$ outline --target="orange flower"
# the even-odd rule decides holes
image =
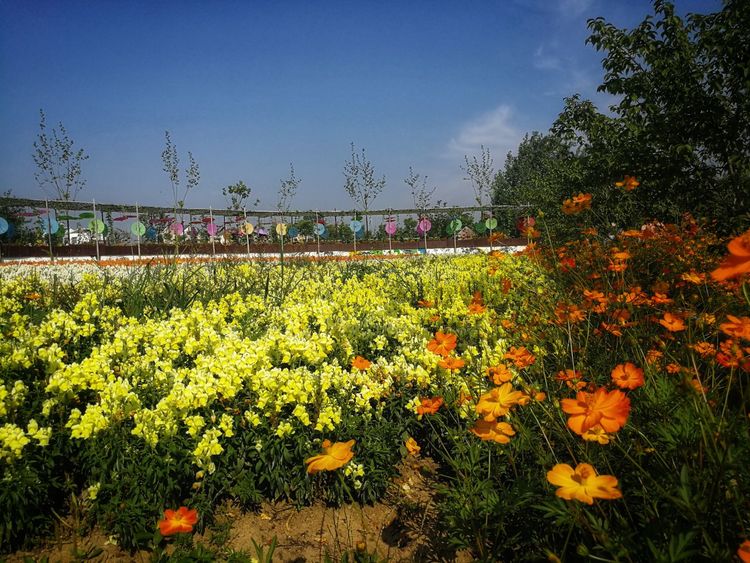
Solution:
[[[667,364],[666,369],[668,373],[673,375],[679,373],[683,369],[679,364],[675,363],[671,363]]]
[[[438,362],[438,365],[443,368],[449,370],[458,370],[464,367],[466,363],[462,359],[449,356]]]
[[[469,315],[470,314],[481,314],[485,312],[487,308],[483,305],[479,303],[471,303],[468,308]]]
[[[571,389],[579,390],[583,388],[587,385],[585,381],[580,381],[582,375],[580,371],[569,369],[558,371],[555,376],[555,380],[563,382]]]
[[[309,458],[305,460],[307,466],[307,474],[313,474],[322,471],[333,471],[347,464],[353,457],[352,446],[356,443],[354,439],[344,442],[340,442],[332,443],[327,439],[322,442],[323,453]]]
[[[579,194],[569,199],[564,200],[562,208],[563,213],[570,215],[579,213],[587,209],[590,209],[592,196],[588,194],[579,193]]]
[[[677,332],[685,330],[686,326],[683,319],[671,313],[665,313],[663,318],[658,321],[664,327],[671,332]]]
[[[569,464],[556,464],[547,474],[547,480],[552,484],[559,487],[556,491],[556,495],[566,500],[577,500],[592,505],[595,498],[611,500],[621,498],[622,494],[617,487],[618,481],[615,477],[608,475],[597,475],[596,470],[590,464],[580,463],[573,469]]]
[[[729,254],[719,266],[718,268],[711,272],[712,278],[716,281],[721,281],[750,272],[750,228],[749,230],[733,239],[728,245]]]
[[[445,357],[449,355],[454,348],[455,350],[457,337],[455,334],[438,332],[435,333],[435,338],[427,344],[427,349],[436,354]]]
[[[663,304],[669,304],[673,302],[673,299],[669,298],[666,294],[656,292],[651,299],[652,304],[656,305]]]
[[[626,422],[630,409],[630,400],[622,391],[616,390],[608,392],[603,386],[592,393],[581,391],[577,393],[576,399],[562,399],[561,404],[562,410],[570,416],[567,423],[568,427],[576,433],[580,435],[598,424],[607,432],[617,432]]]
[[[644,371],[631,362],[625,362],[627,363],[617,365],[612,371],[611,374],[612,379],[617,386],[621,388],[634,389],[643,385],[644,383]]]
[[[510,442],[510,437],[516,433],[512,426],[506,422],[490,421],[480,419],[475,422],[475,426],[469,430],[484,441],[494,441],[502,444],[506,444]]]
[[[497,366],[493,366],[486,368],[485,372],[495,385],[499,385],[509,381],[513,378],[513,374],[505,364],[498,364]]]
[[[743,563],[750,563],[750,540],[745,540],[740,546],[737,551],[737,555]]]
[[[584,320],[585,318],[585,313],[574,304],[566,304],[559,301],[555,309],[555,315],[556,315],[558,324],[565,324],[568,322],[575,324]]]
[[[714,345],[708,342],[701,341],[693,345],[687,346],[697,352],[700,356],[704,358],[708,358],[712,357],[716,355],[716,349]]]
[[[422,308],[430,308],[434,306],[433,302],[425,299],[421,300],[420,299],[417,303],[418,306]]]
[[[25,299],[32,301],[34,301],[38,300],[42,298],[41,294],[37,292],[32,292],[25,295]]]
[[[661,351],[654,349],[650,349],[646,354],[645,358],[647,363],[650,365],[656,362],[663,357],[663,353]]]
[[[635,189],[635,188],[639,186],[639,182],[633,176],[625,175],[622,181],[615,182],[615,186],[623,188],[626,191],[631,191]]]
[[[732,315],[727,315],[728,322],[720,324],[719,328],[724,333],[729,336],[743,339],[750,340],[750,317],[745,317],[739,318]]]
[[[405,447],[408,453],[413,456],[417,456],[420,452],[421,448],[413,437],[409,437],[405,442]]]
[[[528,349],[522,346],[517,348],[513,345],[509,351],[505,353],[504,358],[513,361],[518,369],[522,369],[531,365],[535,362],[535,358]]]
[[[181,506],[178,510],[166,509],[164,512],[164,519],[159,521],[158,525],[161,536],[169,536],[178,533],[190,533],[198,520],[197,510]]]
[[[606,445],[611,441],[611,437],[605,432],[601,425],[597,425],[585,432],[581,435],[584,440],[589,441],[595,441],[602,445]]]
[[[514,390],[511,383],[504,383],[503,385],[494,388],[480,397],[476,407],[476,412],[484,417],[484,421],[493,421],[498,417],[506,415],[512,407],[520,402],[524,396],[523,392]]]
[[[417,407],[417,414],[421,416],[427,414],[435,414],[443,403],[444,399],[441,397],[434,397],[432,398],[420,398],[420,406]]]
[[[367,370],[371,366],[371,362],[364,358],[360,356],[356,356],[352,361],[352,367],[361,371]]]

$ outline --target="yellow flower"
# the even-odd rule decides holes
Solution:
[[[421,448],[413,437],[409,437],[405,442],[405,446],[409,454],[415,456],[419,454],[421,450]]]
[[[608,475],[597,475],[596,471],[590,464],[582,463],[573,468],[567,464],[556,464],[547,474],[547,480],[552,484],[558,487],[556,495],[566,500],[576,500],[591,505],[595,498],[611,500],[621,498],[622,494],[617,487],[618,481],[615,477]]]

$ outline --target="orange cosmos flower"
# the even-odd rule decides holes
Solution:
[[[611,441],[611,437],[605,432],[601,425],[597,425],[585,432],[581,435],[584,440],[589,441],[595,441],[602,445],[606,445]]]
[[[635,188],[639,186],[639,183],[634,176],[625,175],[622,181],[615,182],[615,186],[623,188],[626,191],[631,191],[635,189]]]
[[[643,385],[644,383],[644,371],[631,362],[625,362],[624,364],[620,364],[614,367],[611,373],[612,379],[617,386],[621,388],[634,389]]]
[[[673,299],[670,298],[666,295],[662,293],[655,293],[651,299],[651,303],[655,305],[666,304],[673,303]]]
[[[438,362],[439,366],[445,369],[452,370],[458,370],[464,367],[466,363],[462,359],[449,356]]]
[[[37,292],[32,292],[25,295],[25,299],[32,301],[34,301],[38,300],[42,298],[41,294]]]
[[[480,419],[475,422],[475,426],[469,430],[484,441],[494,441],[502,444],[506,444],[510,442],[510,437],[516,433],[512,426],[506,422],[490,421]]]
[[[421,448],[413,437],[409,437],[405,442],[405,447],[408,453],[413,456],[417,456],[420,452]]]
[[[161,536],[169,536],[178,533],[188,533],[192,531],[193,527],[198,522],[198,517],[197,510],[182,506],[178,510],[166,509],[164,512],[164,519],[159,521],[158,525]]]
[[[720,324],[719,328],[724,333],[729,336],[743,339],[750,340],[750,317],[743,317],[739,318],[732,315],[727,315],[728,322]]]
[[[664,327],[671,332],[677,332],[685,330],[686,326],[683,319],[671,313],[665,313],[663,318],[658,321]]]
[[[750,540],[745,540],[740,546],[737,551],[737,555],[743,563],[750,563]]]
[[[356,443],[354,439],[344,442],[332,443],[327,439],[322,442],[323,453],[309,458],[305,460],[307,467],[307,474],[313,474],[322,471],[333,471],[347,464],[353,457],[352,446]]]
[[[485,373],[492,381],[496,386],[509,381],[513,378],[513,374],[505,364],[498,364],[497,366],[493,366],[486,368]]]
[[[563,213],[568,215],[580,213],[585,210],[590,209],[592,196],[588,194],[579,193],[577,196],[573,196],[572,198],[564,200],[562,208]]]
[[[483,305],[479,303],[473,303],[469,305],[468,310],[469,314],[481,314],[485,312],[487,308]]]
[[[681,277],[682,280],[698,285],[702,284],[705,280],[705,275],[694,271],[690,271],[692,272],[682,274]]]
[[[673,375],[679,373],[683,368],[679,364],[675,363],[670,363],[666,365],[666,370],[668,373]]]
[[[566,304],[559,301],[555,309],[555,313],[558,324],[565,324],[568,322],[575,324],[584,320],[585,318],[585,313],[574,304]]]
[[[617,487],[618,481],[615,477],[608,475],[597,475],[596,470],[590,464],[580,463],[573,469],[569,464],[556,464],[547,474],[547,480],[552,484],[559,487],[556,491],[556,495],[566,500],[577,500],[592,505],[595,498],[611,500],[621,498],[622,494]]]
[[[364,358],[360,356],[356,356],[352,361],[352,367],[361,371],[367,370],[371,366],[371,362]]]
[[[454,348],[455,350],[457,337],[455,334],[438,332],[435,333],[435,338],[430,341],[427,345],[428,350],[438,355],[445,357],[449,355]]]
[[[493,421],[498,417],[506,415],[512,407],[520,402],[524,396],[523,392],[514,390],[511,383],[504,383],[503,385],[494,388],[481,396],[475,408],[477,413],[483,416],[484,420],[489,421]]]
[[[687,346],[692,349],[698,353],[702,358],[708,358],[712,357],[716,355],[716,349],[714,345],[708,342],[700,341],[693,345]]]
[[[432,398],[420,398],[420,406],[417,407],[417,414],[421,416],[427,414],[435,414],[443,403],[444,399],[441,397],[434,397]]]
[[[659,360],[663,357],[663,352],[655,349],[650,349],[646,354],[645,358],[647,364],[651,365]]]
[[[418,306],[422,308],[430,308],[434,306],[433,302],[425,299],[421,300],[420,299],[417,303]]]
[[[574,432],[580,435],[598,424],[607,432],[616,432],[625,425],[630,409],[630,400],[622,391],[616,390],[609,392],[602,387],[591,393],[579,390],[575,399],[562,399],[561,404],[562,410],[570,416],[567,422],[568,427]]]
[[[522,346],[517,348],[513,345],[509,351],[504,354],[504,359],[508,359],[514,362],[514,363],[518,369],[522,369],[531,365],[535,362],[535,357],[528,349]]]
[[[721,281],[741,275],[750,272],[750,228],[749,230],[733,239],[728,245],[729,254],[723,261],[718,268],[711,272],[711,277],[716,281]]]

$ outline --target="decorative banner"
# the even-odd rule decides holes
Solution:
[[[287,225],[284,223],[278,223],[275,228],[277,235],[281,236],[285,236],[287,232]]]
[[[40,213],[39,211],[35,211],[33,212],[24,212],[18,213],[18,216],[25,217],[34,217],[40,215]]]
[[[353,233],[357,233],[362,230],[363,225],[361,221],[356,220],[352,220],[349,224],[350,229]]]
[[[6,219],[0,217],[0,235],[4,234],[8,231],[9,225]]]
[[[212,218],[210,217],[203,217],[201,221],[201,222],[206,223],[212,223]]]
[[[170,225],[170,229],[174,234],[179,236],[183,235],[184,231],[184,226],[180,223],[172,223],[174,224]]]
[[[48,219],[42,219],[42,230],[44,234],[55,234],[59,229],[59,224],[57,220],[51,217]]]
[[[475,224],[474,229],[478,234],[482,234],[486,232],[487,228],[485,223],[483,222],[479,222]]]
[[[396,233],[397,229],[397,225],[395,221],[387,221],[385,225],[385,231],[388,235],[392,236]]]
[[[93,219],[89,224],[89,229],[94,233],[100,234],[104,233],[105,229],[105,224],[101,220]]]
[[[58,215],[57,218],[59,221],[64,220],[64,221],[75,220],[79,219],[79,217],[71,215]]]
[[[324,224],[320,223],[316,223],[313,227],[314,234],[318,236],[323,236],[326,231],[326,228]]]
[[[87,219],[91,218],[91,219],[95,218],[95,214],[92,212],[84,212],[80,213],[78,218],[81,219]]]
[[[252,223],[248,222],[246,222],[241,228],[244,235],[251,235],[254,231],[254,227]]]
[[[493,217],[489,217],[491,218],[486,219],[485,224],[487,228],[487,229],[492,230],[496,228],[498,223],[497,221],[498,220]]]
[[[451,220],[448,226],[447,232],[451,235],[458,233],[461,229],[463,225],[462,221],[460,219],[456,218],[456,219]]]
[[[296,237],[299,233],[298,227],[292,226],[288,229],[288,235],[291,239],[292,238]]]
[[[428,218],[424,218],[419,221],[418,226],[422,233],[425,233],[430,231],[432,226],[431,222]]]
[[[259,227],[257,232],[259,236],[268,236],[268,230],[262,227]]]
[[[132,218],[136,218],[136,216],[134,215],[124,215],[119,217],[113,218],[113,221],[118,222],[127,220]]]
[[[206,229],[207,233],[211,236],[215,236],[218,230],[217,224],[210,222],[209,221],[206,225]]]
[[[145,226],[142,222],[138,221],[132,224],[130,229],[133,234],[137,236],[143,236],[146,232],[146,228]]]

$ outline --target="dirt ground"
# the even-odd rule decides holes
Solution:
[[[204,544],[215,552],[243,551],[252,556],[256,555],[253,542],[267,547],[275,537],[277,542],[273,562],[299,563],[324,561],[326,556],[337,562],[344,553],[364,552],[392,562],[417,561],[472,561],[470,554],[446,550],[439,542],[432,476],[435,468],[429,460],[411,459],[403,465],[382,502],[372,506],[349,505],[337,508],[316,505],[299,510],[286,503],[264,503],[257,512],[243,513],[231,504],[223,506],[217,511],[215,524],[203,535],[196,534],[193,542]],[[131,554],[122,550],[96,529],[88,536],[74,540],[72,536],[52,540],[32,551],[18,552],[4,559],[9,563],[36,561],[47,557],[49,562],[70,562],[83,560],[74,556],[74,550],[92,553],[100,548],[102,552],[91,560],[113,562],[148,562],[151,554],[147,552]]]

